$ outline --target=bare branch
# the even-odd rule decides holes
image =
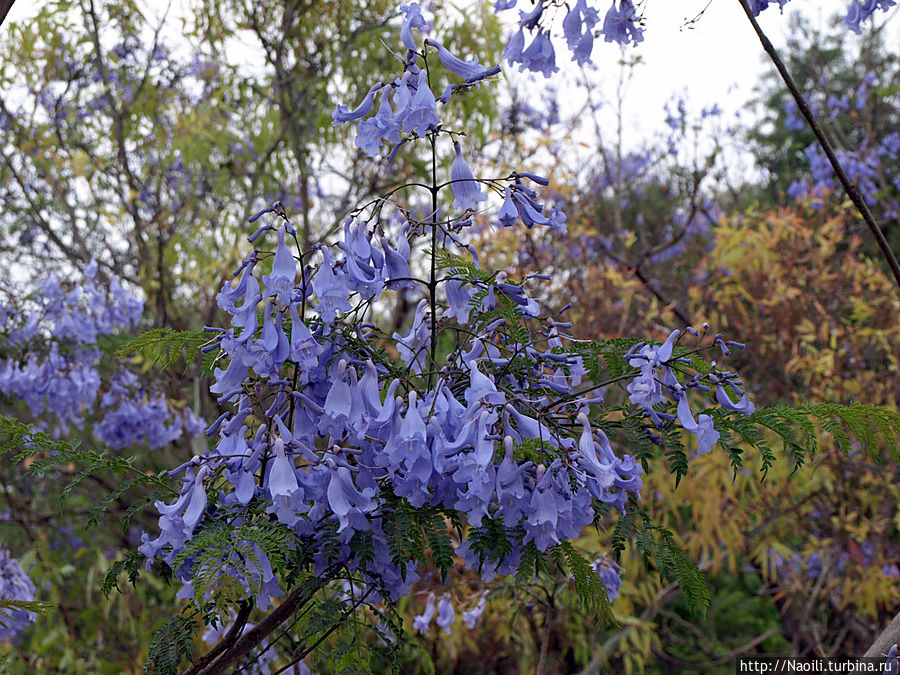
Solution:
[[[0,26],[2,24],[13,5],[16,0],[0,0]]]
[[[876,241],[880,250],[890,269],[899,288],[900,286],[900,264],[890,247],[880,227],[876,222],[857,185],[852,182],[837,157],[831,143],[770,40],[761,29],[746,0],[738,0],[749,20],[765,51],[771,59],[797,104],[798,108],[810,127],[844,189],[859,212]]]

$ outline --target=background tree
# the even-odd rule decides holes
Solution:
[[[145,33],[134,6],[84,4],[85,32],[75,44],[96,51],[97,73],[33,91],[34,106],[6,114],[17,139],[31,154],[6,161],[10,200],[34,228],[10,220],[5,226],[20,238],[6,255],[29,251],[47,263],[84,263],[97,246],[101,274],[147,285],[153,326],[199,328],[201,316],[216,319],[212,298],[224,269],[237,267],[243,214],[232,213],[228,190],[245,197],[244,211],[255,212],[256,189],[289,203],[303,252],[321,238],[327,245],[346,206],[426,169],[426,162],[378,166],[358,152],[338,152],[341,131],[330,127],[329,88],[341,90],[341,100],[359,101],[380,72],[361,74],[354,39],[397,30],[373,8],[356,27],[345,6],[321,8],[337,26],[355,26],[342,42],[308,17],[318,7],[295,2],[272,8],[204,4],[186,33],[204,59],[187,61],[181,76],[171,75],[184,92],[141,99],[141,73],[169,73],[147,47],[113,46],[104,53],[105,31],[127,23],[135,41]],[[601,631],[577,606],[585,576],[567,575],[563,552],[533,559],[535,570],[487,587],[473,573],[456,590],[439,587],[436,575],[400,606],[406,616],[388,617],[425,636],[397,646],[393,662],[455,667],[470,673],[476,647],[492,646],[485,669],[606,669],[599,647],[616,669],[697,669],[698,649],[705,663],[755,651],[836,652],[865,642],[891,609],[879,601],[894,588],[891,512],[896,509],[890,474],[855,455],[850,463],[836,451],[851,447],[833,418],[824,428],[845,445],[837,450],[812,426],[784,439],[788,456],[796,461],[818,446],[814,475],[783,482],[790,465],[773,467],[762,487],[753,472],[770,457],[748,458],[772,439],[751,435],[746,446],[722,431],[724,452],[694,460],[679,486],[664,469],[648,475],[645,513],[668,527],[711,577],[711,613],[699,623],[677,590],[638,562],[648,554],[644,535],[621,549],[626,582],[617,587],[618,569],[602,555],[594,563],[627,626]],[[733,330],[760,348],[747,382],[760,401],[849,400],[860,390],[890,408],[896,404],[892,385],[879,379],[880,357],[892,362],[896,302],[834,209],[738,210],[719,220],[709,184],[718,168],[718,148],[701,154],[681,105],[670,110],[671,138],[632,156],[619,144],[600,144],[597,163],[557,180],[547,205],[566,203],[571,237],[560,244],[533,228],[519,249],[494,250],[489,258],[504,267],[497,278],[456,260],[455,274],[503,299],[521,287],[507,282],[537,268],[555,273],[541,304],[547,311],[572,298],[582,301],[595,344],[587,348],[593,382],[604,379],[601,363],[623,361],[625,331],[662,337],[684,317]],[[173,589],[151,584],[114,611],[142,617],[109,640],[99,629],[103,606],[65,579],[102,573],[122,542],[110,531],[72,557],[73,543],[43,545],[52,482],[25,481],[17,469],[2,477],[10,495],[31,511],[7,524],[21,550],[24,525],[35,526],[24,565],[60,590],[60,613],[46,618],[57,640],[22,652],[30,667],[120,672],[136,668],[140,647],[152,643],[150,660],[158,664],[164,651],[191,652],[193,621],[176,615],[150,641],[146,630],[172,602]],[[300,617],[289,647],[300,654],[308,636],[324,632],[325,663],[363,662],[327,632],[357,581],[349,578]],[[473,145],[531,153],[520,133],[523,118],[540,128],[539,146],[552,152],[548,130],[553,104],[536,113],[519,104],[506,111],[500,136],[489,131],[490,114],[476,118]],[[111,96],[101,107],[114,132],[110,141],[99,122],[80,142],[90,168],[78,170],[60,136],[73,133],[62,93],[70,89],[87,101]],[[604,429],[625,446],[670,467],[690,450],[668,432],[651,443],[623,406]],[[206,449],[184,441],[152,456],[159,464],[140,468],[142,486],[171,501],[159,469],[173,467]],[[182,357],[199,377],[213,366],[195,353],[208,336],[163,333],[160,343],[177,345],[157,359],[170,365]],[[264,78],[227,61],[231,42],[250,38],[262,45]],[[43,444],[35,458],[60,485],[73,478],[74,467],[53,459],[64,447]],[[610,548],[619,534],[601,529],[571,549],[585,560]],[[478,112],[495,93],[487,85],[462,98],[464,113]],[[449,43],[469,44],[474,35],[465,22],[445,24]],[[292,583],[310,561],[289,554],[278,569]],[[50,55],[54,40],[36,33],[23,33],[23,43]],[[424,560],[427,550],[411,533],[400,554]],[[446,607],[467,608],[479,633],[469,633]],[[391,72],[400,62],[373,47],[370,62]],[[215,140],[204,155],[189,137],[209,128]],[[146,340],[133,365],[147,370],[156,359]],[[365,642],[370,665],[389,647],[373,637]],[[53,210],[74,216],[78,237],[59,227]],[[614,382],[604,390],[611,408],[629,398]],[[512,360],[487,375],[499,382],[518,371]],[[92,510],[91,492],[75,490],[75,509]],[[64,14],[46,21],[47,35],[63,35]],[[175,101],[181,117],[155,112],[156,103]],[[210,630],[205,641],[228,646],[233,636]],[[753,613],[754,623],[722,625],[742,613]],[[250,603],[236,604],[238,623],[249,619]],[[393,351],[365,353],[386,367]],[[790,354],[786,378],[770,366]],[[447,334],[430,351],[455,351]],[[47,74],[34,67],[20,91]],[[172,377],[169,402],[186,396]],[[863,433],[861,446],[872,454],[878,443]],[[194,228],[208,250],[190,249]],[[347,247],[334,274],[347,274]],[[267,662],[270,650],[256,643],[258,661]],[[19,359],[16,339],[0,348]],[[199,538],[193,552],[222,542]],[[861,363],[859,377],[834,380]],[[391,237],[394,223],[386,216],[380,224]],[[114,336],[105,347],[108,355],[122,342]],[[673,548],[661,545],[662,569]],[[450,635],[436,638],[432,620]],[[735,469],[743,455],[751,472]],[[352,164],[353,176],[334,170]],[[150,184],[145,196],[130,189]],[[464,378],[450,385],[462,393]],[[18,412],[10,396],[2,404]],[[166,166],[159,176],[147,167]]]

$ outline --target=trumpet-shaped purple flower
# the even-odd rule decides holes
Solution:
[[[522,51],[515,61],[520,63],[520,71],[525,70],[542,73],[545,78],[550,78],[558,69],[555,63],[555,51],[548,31],[539,30],[530,45]]]
[[[602,489],[610,487],[616,479],[615,468],[618,463],[607,438],[600,429],[597,433],[601,441],[600,445],[596,442],[589,422],[585,413],[578,414],[578,421],[583,425],[583,431],[578,444],[579,452],[579,465],[597,481],[597,485]],[[599,446],[603,460],[599,457],[597,451]]]
[[[449,309],[444,312],[444,318],[454,318],[461,324],[467,324],[469,317],[471,296],[466,287],[466,283],[458,279],[449,278],[445,282],[445,289],[449,305]]]
[[[336,126],[342,123],[362,118],[372,110],[375,94],[385,85],[378,83],[369,89],[369,91],[363,100],[354,110],[350,111],[345,104],[339,104],[332,113],[333,121],[332,125]]]
[[[397,348],[401,357],[407,365],[412,367],[414,372],[419,373],[425,371],[427,356],[427,344],[430,337],[430,322],[426,319],[425,312],[428,302],[424,299],[419,302],[410,331],[406,336],[402,336],[398,333],[394,333],[393,337],[397,342]]]
[[[501,225],[505,227],[512,226],[518,217],[518,211],[512,200],[510,187],[506,187],[505,192],[504,201],[498,213],[498,219]]]
[[[253,264],[245,266],[241,279],[236,287],[233,287],[226,281],[217,296],[218,305],[225,311],[232,315],[232,326],[244,329],[238,337],[243,341],[248,340],[256,330],[258,325],[257,306],[262,297],[257,280],[252,274]],[[243,298],[243,303],[239,308],[236,303]]]
[[[408,104],[396,113],[402,120],[401,127],[403,131],[414,133],[417,137],[423,137],[428,130],[440,124],[441,120],[437,113],[435,97],[428,84],[426,71],[422,70],[418,73],[416,86],[412,90],[411,85],[407,84]]]
[[[721,384],[716,387],[716,399],[721,405],[727,409],[742,413],[748,416],[752,414],[755,410],[755,406],[745,393],[742,393],[739,401],[735,404],[730,397],[726,390]]]
[[[402,228],[398,238],[398,244],[396,249],[391,248],[386,239],[382,239],[382,248],[384,252],[386,273],[388,278],[386,287],[390,289],[412,288],[414,286],[408,260],[410,253],[409,241],[407,237],[409,228],[408,224]]]
[[[296,305],[292,304],[289,309],[292,323],[289,358],[299,365],[301,381],[305,382],[309,379],[310,371],[319,364],[319,357],[323,350],[307,326],[300,318],[297,311]]]
[[[355,146],[363,150],[369,157],[376,157],[380,150],[383,140],[397,145],[400,141],[401,119],[395,115],[390,103],[387,90],[382,95],[378,110],[375,115],[364,120],[359,124],[358,133],[355,139]]]
[[[332,512],[339,520],[339,532],[349,527],[362,530],[370,529],[364,515],[376,508],[377,504],[373,499],[377,493],[377,489],[372,487],[359,490],[354,483],[349,468],[342,466],[338,466],[331,473],[327,489],[327,500]]]
[[[654,369],[666,362],[671,358],[675,342],[680,334],[680,330],[673,330],[664,343],[658,347],[644,346],[633,356],[629,360],[629,364],[633,367],[645,369]]]
[[[469,629],[474,629],[478,620],[486,608],[486,603],[487,595],[482,594],[478,602],[474,608],[463,612],[463,619]]]
[[[412,29],[414,28],[423,33],[428,31],[428,24],[421,12],[420,6],[417,2],[413,2],[408,5],[403,5],[399,8],[405,12],[405,19],[400,34],[402,44],[408,49],[415,50],[416,46],[412,33]]]
[[[326,247],[322,247],[323,262],[313,280],[313,287],[319,302],[317,309],[323,322],[327,324],[333,323],[338,311],[344,312],[350,310],[351,306],[348,300],[349,292],[346,275],[343,271],[336,273],[334,267],[334,260],[329,251]]]
[[[620,0],[618,10],[614,0],[605,17],[601,32],[607,42],[617,42],[622,45],[637,44],[643,41],[643,30],[640,26],[635,8],[631,0]]]
[[[146,556],[148,568],[156,556],[165,547],[172,546],[165,558],[169,563],[173,562],[178,552],[192,536],[195,528],[206,510],[207,498],[203,481],[209,473],[208,466],[202,466],[194,477],[192,467],[188,468],[178,500],[168,505],[161,501],[156,501],[155,506],[160,514],[159,523],[161,534],[157,539],[151,541],[145,532],[142,536],[143,543],[138,550]]]
[[[547,226],[553,231],[555,231],[562,235],[567,234],[567,229],[566,224],[567,218],[564,212],[554,207],[552,208],[549,216]]]
[[[283,312],[274,312],[274,318],[271,309],[271,303],[267,303],[263,313],[263,325],[261,337],[256,344],[262,347],[266,354],[270,356],[273,370],[266,375],[277,379],[277,372],[288,357],[290,352],[290,345],[283,329]],[[260,370],[256,369],[259,374],[264,374]]]
[[[589,62],[593,46],[593,29],[595,24],[599,22],[599,15],[595,9],[587,7],[585,0],[578,0],[575,6],[571,8],[563,21],[564,36],[575,61],[581,66]]]
[[[418,630],[420,634],[426,634],[430,629],[430,625],[435,613],[435,598],[433,593],[429,595],[424,611],[420,615],[416,615],[413,619],[413,625],[414,629]]]
[[[214,370],[215,383],[210,388],[210,392],[219,395],[221,400],[225,401],[229,400],[243,391],[243,385],[249,371],[249,367],[240,356],[232,355],[231,361],[225,370],[218,368]],[[246,355],[247,351],[242,346],[240,352]]]
[[[451,167],[451,186],[454,196],[453,208],[465,210],[476,210],[478,202],[486,200],[487,196],[480,188],[462,154],[459,142],[454,142],[455,159]]]
[[[298,514],[307,510],[303,501],[304,492],[298,483],[293,462],[285,453],[285,441],[279,435],[273,442],[275,457],[268,472],[268,479],[266,487],[272,504],[267,510],[268,513],[275,513],[279,522],[292,526],[297,520]]]
[[[445,593],[439,601],[437,609],[438,613],[436,621],[437,625],[445,631],[447,635],[451,635],[451,627],[455,617],[455,611],[450,597]]]
[[[677,409],[677,417],[682,426],[696,436],[698,441],[698,451],[701,453],[706,453],[710,451],[713,444],[717,442],[719,438],[719,432],[714,429],[713,420],[709,415],[704,414],[700,414],[695,422],[686,395],[683,395],[679,401]]]
[[[525,37],[523,29],[520,27],[518,31],[511,37],[504,50],[502,57],[507,60],[510,64],[520,63],[521,61],[525,46]]]
[[[296,268],[294,259],[285,242],[285,231],[282,227],[278,232],[278,243],[274,257],[272,274],[263,276],[263,281],[265,288],[265,297],[274,296],[282,305],[287,306],[291,303],[291,296],[296,274]]]
[[[384,266],[384,258],[380,251],[372,246],[367,234],[365,221],[359,222],[352,226],[349,218],[345,223],[345,241],[338,243],[339,247],[346,252],[344,261],[349,287],[367,299],[374,297],[380,294],[384,286],[383,270]]]
[[[424,44],[435,47],[438,51],[438,55],[441,62],[445,67],[453,73],[461,77],[468,83],[472,83],[488,76],[491,71],[497,72],[493,69],[489,70],[479,63],[476,56],[470,61],[463,61],[457,57],[444,47],[438,40],[426,39]]]
[[[556,492],[549,485],[543,488],[539,486],[531,493],[531,497],[528,503],[529,510],[528,517],[524,523],[526,535],[522,543],[534,542],[539,551],[545,551],[553,545],[559,543],[559,538],[557,534],[557,521],[559,516],[560,508]]]

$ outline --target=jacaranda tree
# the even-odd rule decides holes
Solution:
[[[485,582],[569,577],[576,598],[604,624],[615,622],[608,600],[622,582],[611,559],[632,545],[660,578],[679,584],[690,612],[701,613],[709,598],[700,569],[640,507],[643,473],[662,467],[679,479],[690,470],[691,458],[721,448],[735,472],[752,451],[765,472],[777,459],[772,440],[783,444],[795,468],[815,449],[815,424],[873,451],[886,442],[895,456],[900,417],[888,409],[861,405],[755,409],[739,375],[706,358],[710,350],[724,358],[746,346],[706,326],[677,326],[662,342],[633,337],[588,342],[576,339],[563,307],[535,300],[541,285],[553,286],[553,276],[537,271],[518,278],[482,267],[471,233],[477,224],[565,232],[567,216],[541,196],[550,181],[521,167],[505,175],[476,177],[466,160],[466,129],[445,122],[445,110],[497,79],[502,67],[459,57],[430,35],[430,22],[416,2],[401,8],[402,27],[393,45],[396,76],[372,84],[357,106],[338,105],[331,114],[335,125],[356,124],[355,147],[389,167],[403,153],[417,158],[423,173],[349,210],[336,237],[312,243],[299,236],[284,202],[276,201],[249,218],[248,253],[215,297],[228,325],[178,333],[161,327],[122,343],[104,336],[133,327],[139,306],[113,283],[106,294],[91,283],[97,266],[85,268],[86,286],[66,292],[49,282],[32,300],[10,300],[0,316],[8,354],[0,379],[4,395],[25,399],[33,412],[56,416],[43,429],[4,417],[3,448],[39,477],[77,465],[70,487],[96,475],[125,475],[90,513],[92,519],[136,490],[149,495],[128,508],[127,517],[152,504],[158,519],[140,535],[140,544],[111,566],[102,587],[111,593],[124,572],[137,585],[144,569],[159,572],[176,582],[182,609],[157,628],[143,670],[155,673],[273,672],[302,664],[331,671],[371,672],[392,667],[408,642],[398,605],[417,585],[471,571]],[[140,363],[202,360],[221,410],[192,456],[163,474],[141,470],[141,456],[125,458],[119,450],[137,441],[153,446],[193,428],[193,416],[159,398],[126,368],[101,375],[99,353],[111,343]],[[589,62],[595,34],[625,46],[644,39],[640,18],[630,0],[614,3],[603,18],[582,0],[566,10],[561,29],[576,62]],[[551,16],[563,8],[539,3],[525,12],[503,55],[509,62],[551,77],[555,69]],[[11,558],[5,568],[16,594],[2,597],[17,631],[32,617],[37,592]],[[449,627],[457,614],[449,595],[429,597],[413,628]],[[611,532],[610,557],[591,561],[573,542],[588,524]],[[417,302],[413,318],[401,331],[384,330],[400,294]],[[89,418],[101,451],[59,439]],[[464,619],[474,625],[487,603],[474,596]],[[884,1],[852,5],[861,14],[893,3]],[[209,651],[198,655],[195,639],[202,625]],[[770,3],[745,6],[752,17]],[[496,2],[496,11],[512,9],[514,2]]]

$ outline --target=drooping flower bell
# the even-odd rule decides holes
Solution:
[[[478,202],[487,200],[487,196],[480,188],[471,170],[462,155],[461,148],[459,142],[454,142],[455,158],[451,168],[451,186],[454,196],[453,208],[465,210],[476,210]]]

